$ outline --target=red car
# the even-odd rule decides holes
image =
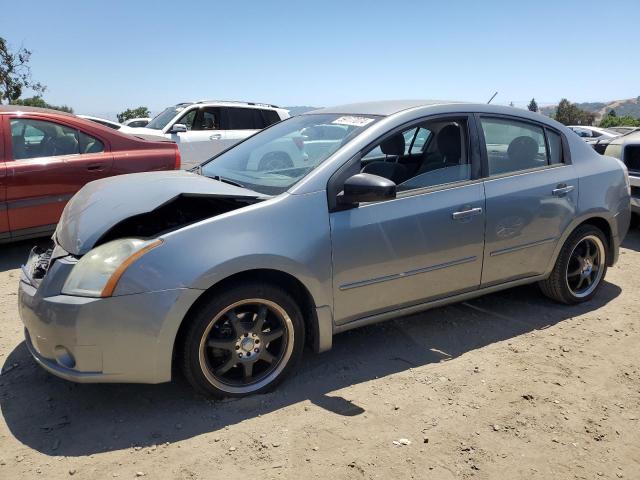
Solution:
[[[180,165],[180,155],[176,143],[161,140],[151,141],[120,133],[114,130],[70,114],[52,110],[19,106],[0,106],[0,242],[42,236],[53,231],[67,201],[83,186],[90,181],[109,176],[138,172],[179,169]]]

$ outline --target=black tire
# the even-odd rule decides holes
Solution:
[[[241,397],[271,390],[296,368],[302,356],[305,342],[304,320],[299,307],[291,296],[284,289],[271,284],[257,282],[236,285],[215,295],[208,301],[204,303],[187,319],[189,323],[182,339],[180,359],[185,377],[194,388],[207,396],[222,397]],[[255,378],[247,376],[248,364]],[[280,337],[268,339],[278,334],[280,328],[283,333]],[[244,342],[250,343],[248,349]]]
[[[630,228],[636,228],[640,227],[640,214],[634,213],[632,213],[631,216],[630,224]]]
[[[603,232],[597,227],[590,225],[583,225],[576,229],[565,242],[559,254],[554,267],[549,277],[539,283],[540,288],[545,296],[564,304],[576,304],[590,300],[597,293],[606,275],[607,267],[607,260],[610,254],[608,242]],[[597,262],[597,268],[595,268],[596,260],[588,261],[590,250],[581,250],[586,248],[595,249],[598,257]]]

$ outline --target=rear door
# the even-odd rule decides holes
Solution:
[[[10,236],[10,232],[8,220],[6,196],[7,183],[6,166],[6,159],[5,148],[6,142],[4,136],[4,132],[6,131],[6,127],[4,124],[6,116],[0,116],[0,240],[8,238]]]
[[[232,107],[222,107],[222,138],[225,150],[269,125],[267,120],[263,118],[260,109],[254,108]]]
[[[69,187],[73,194],[86,184],[90,182],[109,175],[113,167],[113,156],[110,151],[108,141],[104,138],[99,138],[79,130],[78,132],[79,154],[65,156],[64,161],[69,168],[69,174],[72,176],[69,183]]]
[[[541,274],[545,272],[560,237],[574,218],[578,197],[578,180],[575,168],[571,165],[566,144],[559,132],[537,123],[511,117],[480,116],[479,121],[487,178],[484,182],[486,197],[486,230],[482,285],[486,286]]]

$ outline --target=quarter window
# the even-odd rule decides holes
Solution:
[[[80,153],[78,130],[53,122],[29,119],[10,119],[13,155],[14,160],[20,160],[41,157],[45,157],[78,154]]]
[[[481,123],[484,134],[490,175],[495,175],[534,168],[547,165],[547,151],[545,141],[544,132],[542,128],[528,123],[512,120],[489,118],[482,118]]]
[[[563,159],[562,142],[560,134],[553,131],[546,129],[549,151],[550,165],[559,164],[563,163]]]

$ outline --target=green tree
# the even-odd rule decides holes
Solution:
[[[537,112],[539,111],[537,103],[535,100],[535,98],[532,98],[532,99],[528,105],[528,110],[533,112]]]
[[[67,105],[63,105],[59,106],[50,104],[45,101],[41,96],[35,96],[23,99],[18,99],[10,103],[17,105],[36,107],[52,109],[61,111],[69,113],[73,113],[73,109]]]
[[[561,123],[568,125],[592,125],[595,121],[595,114],[581,109],[564,97],[557,106],[554,118]]]
[[[605,128],[619,126],[627,126],[640,127],[640,120],[630,116],[619,116],[605,115],[601,122],[599,126]]]
[[[617,117],[617,115],[614,109],[611,109],[607,114],[607,116],[616,117]]]
[[[128,109],[118,114],[117,113],[117,118],[120,123],[122,123],[129,119],[146,117],[150,117],[150,112],[148,108],[143,106],[141,106],[132,109]]]
[[[24,89],[30,89],[37,94],[41,94],[47,89],[43,84],[32,80],[31,69],[29,64],[32,52],[21,46],[17,51],[11,51],[5,39],[0,36],[0,105],[5,100],[9,103],[19,99]]]

